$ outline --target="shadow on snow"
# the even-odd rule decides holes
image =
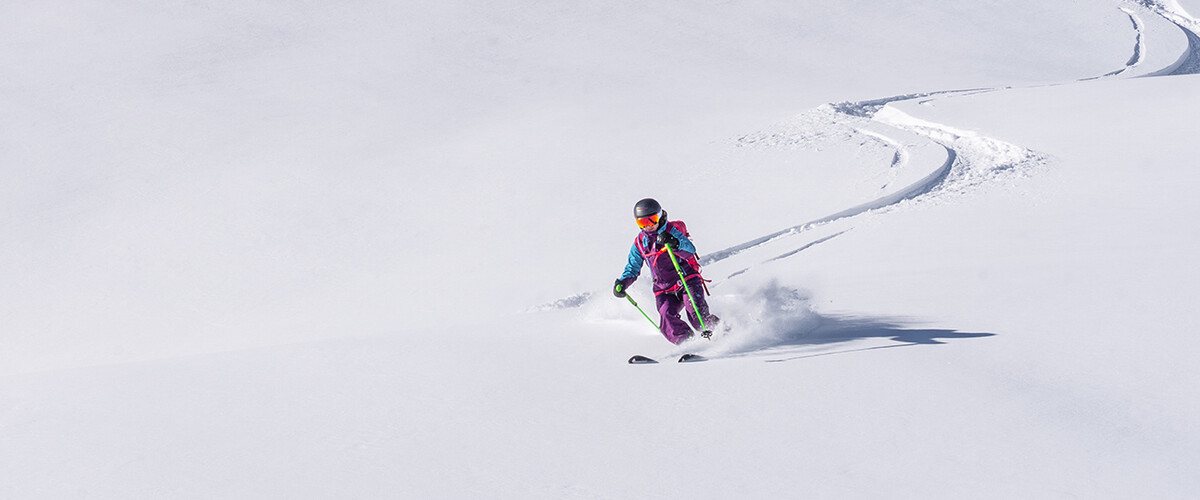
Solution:
[[[767,362],[782,362],[808,358],[903,347],[944,344],[951,341],[995,336],[995,333],[965,332],[948,329],[928,329],[907,327],[898,321],[874,318],[848,317],[819,317],[820,326],[806,333],[803,328],[779,339],[777,343],[762,346],[756,349],[735,354],[739,356],[761,355],[772,356]],[[889,340],[898,343],[860,347],[834,348],[816,351],[811,350],[812,346],[846,344],[869,339]],[[802,349],[806,352],[795,352]]]

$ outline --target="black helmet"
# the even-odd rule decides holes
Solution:
[[[646,217],[656,214],[662,211],[661,205],[655,200],[651,198],[646,198],[639,201],[635,204],[634,213],[634,219]]]

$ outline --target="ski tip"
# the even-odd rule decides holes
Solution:
[[[654,364],[658,362],[651,358],[645,356],[639,355],[633,355],[628,361],[629,364]]]
[[[679,358],[678,362],[682,363],[689,362],[695,362],[706,361],[708,358],[697,354],[689,353],[683,355]]]

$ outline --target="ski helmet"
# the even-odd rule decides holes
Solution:
[[[634,210],[634,219],[641,218],[656,214],[662,211],[661,205],[655,200],[651,198],[646,198],[636,202]]]

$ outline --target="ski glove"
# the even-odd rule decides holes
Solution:
[[[678,239],[668,232],[658,233],[657,239],[657,243],[661,246],[668,246],[673,250],[677,250],[679,246],[679,242]]]
[[[625,290],[627,286],[624,281],[618,279],[614,284],[613,293],[615,297],[620,298],[624,298],[628,295]]]

